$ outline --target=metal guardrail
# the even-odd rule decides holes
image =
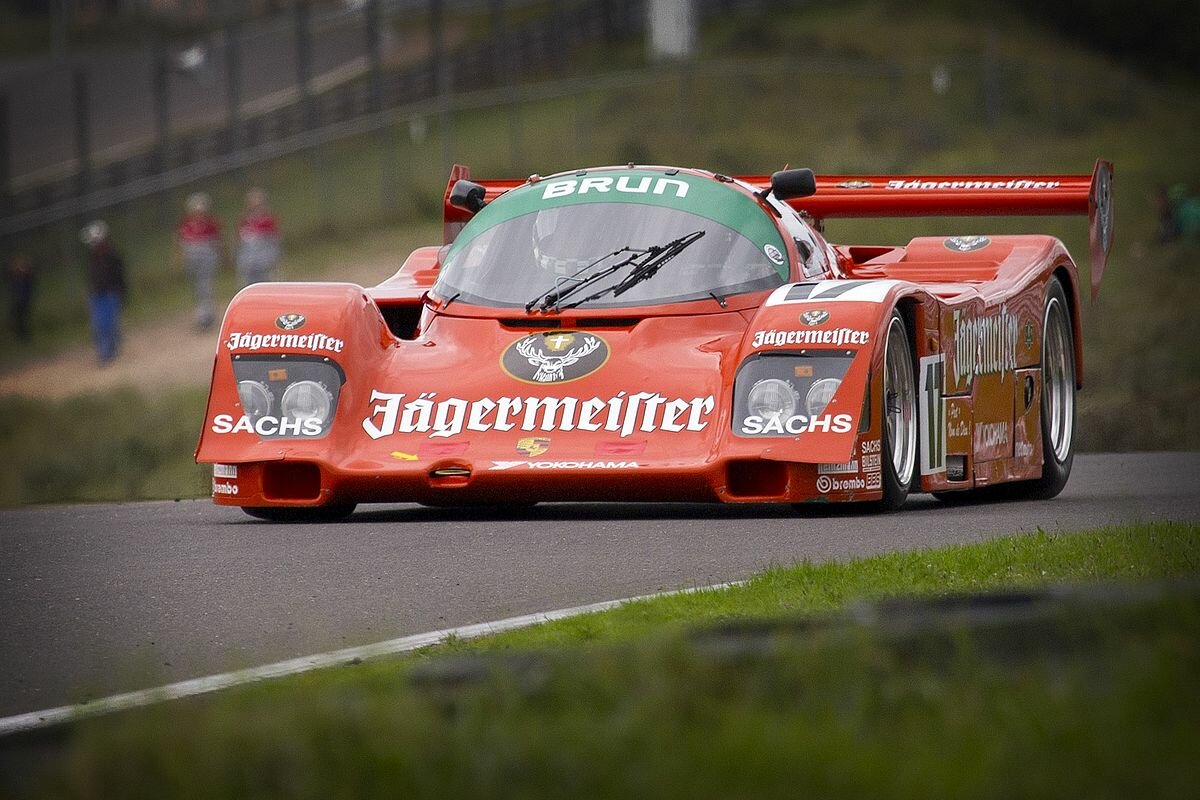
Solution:
[[[327,74],[315,78],[302,68],[302,81],[260,113],[239,117],[232,111],[226,124],[189,132],[167,132],[164,111],[160,111],[155,134],[123,147],[119,155],[105,164],[87,150],[86,119],[79,137],[82,155],[73,162],[74,171],[32,186],[6,192],[0,180],[0,235],[8,235],[84,214],[201,178],[382,126],[380,120],[411,116],[414,108],[438,98],[443,107],[453,97],[479,87],[490,88],[512,83],[516,75],[561,66],[570,51],[589,43],[628,36],[644,27],[644,0],[591,0],[564,6],[518,27],[505,28],[502,17],[493,18],[493,32],[484,42],[473,42],[455,52],[444,52],[441,19],[430,21],[434,45],[428,62],[407,69],[383,71],[376,41],[354,70],[339,69],[336,81]],[[379,2],[363,5],[368,28],[379,24]],[[454,0],[426,3],[434,11]],[[312,23],[302,18],[296,24],[299,32]],[[250,104],[234,104],[244,112]],[[86,81],[82,90],[86,104]]]

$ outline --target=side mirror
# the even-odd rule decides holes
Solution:
[[[806,168],[799,168],[779,171],[772,174],[771,179],[770,191],[780,200],[785,201],[789,199],[810,196],[816,193],[816,184],[813,170]]]
[[[449,200],[451,205],[476,213],[486,206],[485,196],[487,191],[484,186],[465,179],[459,179],[452,187]]]

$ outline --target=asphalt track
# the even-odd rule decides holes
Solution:
[[[796,514],[789,508],[753,506],[551,504],[533,508],[518,518],[405,505],[365,507],[344,524],[284,525],[261,523],[206,501],[48,507],[0,512],[0,717],[244,667],[442,628],[659,591],[741,579],[769,565],[808,559],[816,561],[985,539],[1026,529],[1071,530],[1138,520],[1200,520],[1200,453],[1080,455],[1067,490],[1054,501],[943,506],[927,496],[915,496],[895,515],[871,515],[853,508]]]

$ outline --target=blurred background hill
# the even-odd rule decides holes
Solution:
[[[27,466],[0,477],[0,502],[205,494],[207,473],[188,462],[199,427],[214,340],[188,329],[188,286],[171,264],[173,232],[189,192],[207,191],[227,230],[234,227],[247,186],[266,188],[284,228],[284,276],[378,282],[392,273],[414,245],[439,241],[440,202],[450,163],[467,163],[478,177],[510,177],[628,161],[699,166],[729,173],[766,172],[790,164],[827,172],[1088,172],[1097,156],[1116,162],[1116,243],[1099,302],[1085,309],[1086,380],[1078,429],[1083,450],[1200,448],[1200,306],[1194,298],[1200,244],[1161,236],[1160,192],[1193,197],[1200,191],[1198,66],[1193,39],[1200,26],[1200,5],[1175,0],[991,4],[973,0],[807,2],[752,0],[380,0],[233,3],[214,0],[57,0],[0,6],[0,260],[27,253],[38,267],[31,341],[5,336],[0,361],[0,441]],[[86,358],[87,320],[79,227],[97,216],[108,221],[129,265],[132,304],[125,316],[130,345],[117,367],[101,373]],[[1078,218],[837,221],[826,232],[834,242],[901,243],[916,235],[1045,231],[1061,237],[1080,261],[1086,259],[1086,225]],[[232,275],[218,285],[223,300],[233,295]],[[50,439],[71,445],[55,455]]]

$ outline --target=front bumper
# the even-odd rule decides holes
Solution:
[[[332,504],[416,502],[433,505],[516,504],[548,501],[773,503],[870,501],[881,499],[880,472],[858,472],[861,464],[823,465],[741,457],[719,458],[702,463],[655,463],[624,455],[575,460],[541,458],[472,461],[459,457],[390,464],[332,465],[315,460],[284,460],[214,465],[213,498],[217,504],[241,506],[310,507]]]

